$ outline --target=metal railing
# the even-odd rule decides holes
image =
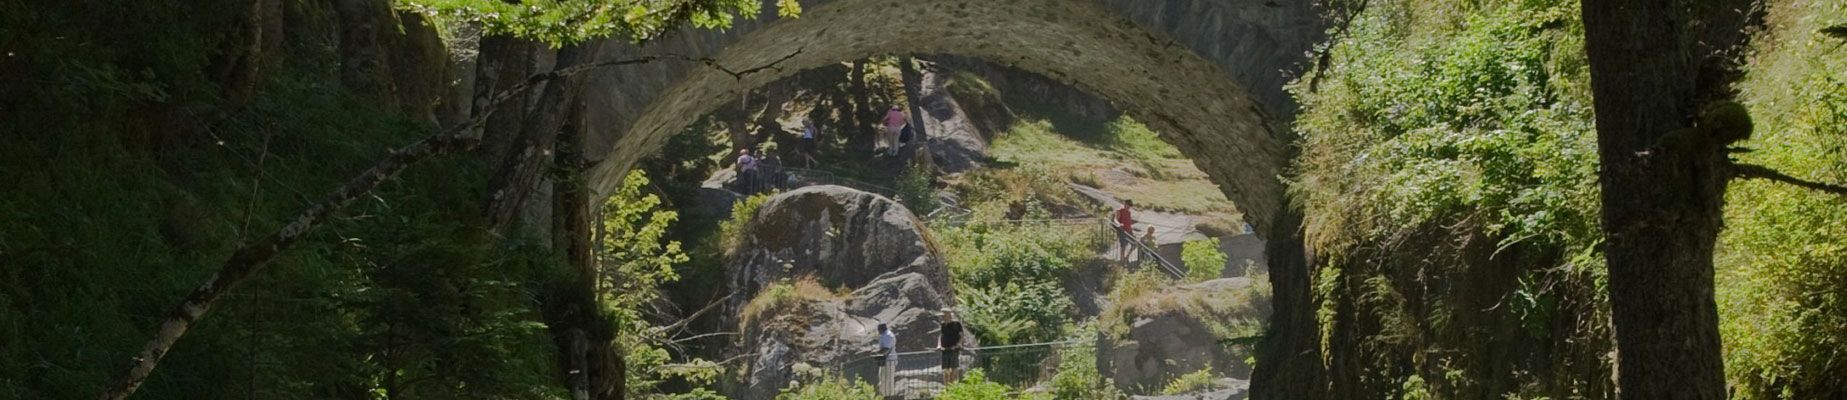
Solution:
[[[1132,250],[1137,252],[1130,262],[1132,267],[1141,268],[1145,264],[1152,264],[1157,268],[1176,279],[1183,279],[1186,275],[1186,271],[1180,268],[1164,257],[1158,251],[1129,232],[1116,222],[1105,219],[1104,224],[1114,232],[1118,240],[1119,252]],[[1132,248],[1127,249],[1119,248],[1125,243]]]
[[[854,179],[841,177],[828,171],[782,166],[762,162],[755,171],[738,171],[737,181],[729,188],[747,196],[759,193],[765,193],[777,190],[787,191],[809,186],[826,185],[840,185],[891,197],[896,193],[895,189]]]
[[[886,361],[886,355],[874,355],[853,359],[836,365],[831,372],[834,377],[852,381],[861,381],[873,385],[885,399],[933,399],[949,386],[972,370],[980,369],[988,381],[1005,385],[1017,393],[1041,391],[1056,372],[1062,350],[1079,347],[1093,347],[1094,343],[1086,341],[1071,341],[968,348],[957,351],[958,370],[953,374],[944,374],[942,353],[934,350],[897,353],[894,361]],[[890,380],[884,380],[882,373],[890,373]]]

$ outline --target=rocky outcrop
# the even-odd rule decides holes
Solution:
[[[933,347],[938,325],[933,312],[948,305],[948,296],[937,289],[918,273],[906,273],[880,279],[841,298],[809,299],[797,308],[755,321],[744,328],[742,354],[754,354],[744,380],[730,392],[737,398],[767,398],[800,377],[805,370],[830,369],[843,363],[874,356],[877,352],[877,324],[884,322],[897,334],[899,350],[914,351]],[[857,377],[867,381],[874,381],[875,375]]]
[[[1253,234],[1248,233],[1220,238],[1220,251],[1227,256],[1225,268],[1221,276],[1229,278],[1246,276],[1252,266],[1258,271],[1267,271],[1267,260],[1264,255],[1265,241]]]
[[[1226,339],[1234,339],[1267,318],[1268,304],[1253,293],[1251,280],[1243,278],[1226,278],[1172,287],[1115,305],[1108,312],[1121,312],[1128,329],[1115,335],[1105,335],[1103,351],[1099,355],[1100,371],[1106,371],[1121,389],[1131,392],[1143,392],[1158,389],[1182,375],[1209,367],[1220,376],[1248,377],[1252,368],[1245,361],[1248,349],[1226,343]]]
[[[940,256],[915,217],[898,203],[882,196],[839,186],[813,186],[774,196],[758,210],[739,249],[735,251],[728,266],[737,294],[733,299],[731,315],[740,317],[741,341],[735,352],[746,356],[748,368],[728,392],[733,398],[768,399],[806,370],[825,369],[876,354],[877,323],[886,322],[897,335],[899,350],[913,351],[933,347],[937,328],[935,311],[954,305],[947,273]],[[794,297],[795,305],[767,311],[751,307],[764,315],[741,315],[766,287],[812,280],[813,288],[779,291],[777,295]]]
[[[882,277],[918,272],[934,288],[949,288],[949,278],[935,245],[928,240],[919,220],[899,203],[883,196],[840,186],[809,186],[772,197],[758,211],[741,245],[727,266],[740,302],[751,298],[766,285],[787,278],[812,276],[826,288],[861,288]]]

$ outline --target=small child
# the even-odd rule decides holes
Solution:
[[[1155,227],[1151,225],[1146,229],[1146,233],[1141,239],[1144,245],[1150,246],[1154,246],[1156,238],[1155,233]]]

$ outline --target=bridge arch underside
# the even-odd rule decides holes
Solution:
[[[1003,63],[1065,81],[1111,101],[1133,117],[1157,130],[1212,178],[1260,232],[1268,232],[1286,200],[1280,176],[1288,161],[1285,131],[1265,110],[1275,109],[1274,104],[1262,104],[1226,70],[1161,34],[1149,31],[1094,2],[1063,0],[956,0],[952,1],[834,0],[812,5],[797,19],[744,21],[730,33],[680,35],[671,42],[604,52],[613,58],[653,52],[714,59],[723,70],[683,61],[647,66],[671,77],[654,95],[634,96],[634,89],[651,83],[633,74],[607,74],[592,78],[586,98],[588,107],[617,110],[587,117],[591,149],[606,149],[591,176],[602,194],[636,161],[657,151],[670,136],[682,131],[690,122],[751,90],[800,71],[884,54],[954,54]],[[739,76],[732,72],[766,66],[774,67]],[[700,47],[718,47],[714,52],[698,53]]]

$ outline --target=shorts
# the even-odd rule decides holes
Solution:
[[[942,359],[942,367],[945,369],[955,369],[959,367],[959,349],[947,349],[941,351]]]

